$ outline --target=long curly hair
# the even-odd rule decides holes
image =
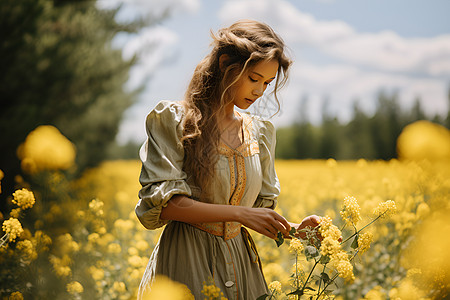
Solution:
[[[233,101],[233,85],[254,66],[261,61],[277,60],[279,64],[274,88],[272,92],[279,109],[279,104],[277,92],[286,82],[289,68],[291,61],[286,55],[284,41],[267,25],[258,21],[248,20],[241,20],[226,28],[220,29],[216,35],[212,34],[212,50],[197,66],[187,89],[183,103],[185,114],[183,121],[183,134],[182,141],[185,152],[184,170],[188,175],[190,180],[202,190],[200,198],[209,199],[210,187],[214,172],[214,167],[218,159],[218,147],[220,139],[220,132],[218,124],[218,116],[224,115],[224,108]],[[224,53],[228,58],[219,67],[219,59]]]

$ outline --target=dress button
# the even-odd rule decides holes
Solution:
[[[227,281],[225,284],[226,287],[232,287],[234,284],[234,282],[232,281]]]

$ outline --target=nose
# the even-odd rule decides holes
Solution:
[[[253,91],[253,94],[258,97],[262,96],[263,92],[264,92],[262,88],[261,87],[257,87],[259,88],[255,88]]]

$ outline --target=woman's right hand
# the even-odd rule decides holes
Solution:
[[[238,215],[237,221],[245,226],[258,232],[272,239],[277,239],[278,232],[280,232],[285,236],[289,236],[290,226],[287,220],[273,210],[268,208],[261,208],[239,207],[241,208]]]

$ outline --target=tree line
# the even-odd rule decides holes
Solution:
[[[276,157],[282,159],[356,159],[363,158],[372,160],[377,159],[389,160],[397,157],[396,146],[397,139],[405,126],[419,120],[428,120],[450,128],[450,89],[448,96],[449,108],[446,116],[439,115],[427,116],[421,105],[420,99],[416,99],[413,107],[409,110],[400,108],[397,92],[390,94],[383,92],[378,93],[376,109],[372,115],[365,112],[354,102],[352,119],[346,123],[339,121],[337,117],[329,115],[326,111],[326,100],[322,113],[322,121],[320,125],[313,125],[304,115],[307,98],[302,99],[298,121],[291,125],[277,130],[277,140]]]

